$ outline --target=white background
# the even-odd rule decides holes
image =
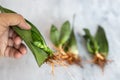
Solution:
[[[75,30],[76,34],[79,33],[82,35],[84,34],[83,29],[84,28],[88,28],[90,29],[92,34],[94,34],[97,28],[98,24],[103,26],[106,32],[107,37],[109,42],[109,54],[108,58],[109,60],[113,60],[113,62],[108,64],[105,68],[103,74],[99,67],[95,65],[92,65],[88,63],[83,63],[84,68],[83,69],[79,67],[74,65],[70,66],[66,69],[62,67],[56,67],[55,70],[55,75],[51,75],[51,69],[50,65],[43,64],[40,68],[38,67],[34,58],[32,54],[29,49],[27,55],[26,55],[20,59],[2,58],[0,58],[0,80],[119,80],[120,78],[120,50],[119,52],[120,46],[120,0],[0,0],[0,5],[4,6],[17,12],[22,15],[29,20],[34,24],[37,26],[43,35],[49,46],[51,46],[51,43],[49,39],[49,31],[51,24],[54,24],[59,27],[65,20],[69,20],[71,23],[72,21],[74,13],[76,15],[75,22]],[[90,56],[86,50],[85,46],[84,41],[81,36],[80,40],[77,36],[77,38],[79,43],[79,48],[80,54],[84,60],[90,60]]]

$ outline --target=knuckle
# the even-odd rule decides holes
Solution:
[[[23,20],[24,19],[22,15],[18,14],[17,15],[18,19]]]

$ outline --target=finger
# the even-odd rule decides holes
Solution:
[[[20,44],[18,45],[14,44],[13,46],[14,48],[19,49],[20,48]]]
[[[5,53],[6,58],[7,57],[11,57],[18,58],[22,57],[22,54],[16,49],[12,47],[7,47]]]
[[[9,57],[9,55],[10,47],[6,47],[6,49],[4,55],[4,56]]]
[[[31,28],[30,25],[28,25],[22,16],[18,14],[10,13],[2,13],[0,14],[2,25],[6,27],[11,26],[17,25],[22,29],[30,29]]]
[[[11,38],[14,40],[16,37],[17,36],[18,36],[16,32],[14,31]]]
[[[10,50],[8,54],[9,54],[9,57],[13,58],[15,53],[17,50],[15,48],[11,47],[9,47],[10,49],[8,50]]]
[[[19,49],[22,42],[22,39],[18,36],[16,36],[13,40],[14,44],[13,47],[17,49]]]
[[[7,46],[11,46],[11,48],[14,44],[13,40],[10,38],[8,40]]]
[[[14,58],[18,58],[17,59],[22,57],[22,54],[18,51],[17,50],[14,54]]]
[[[13,40],[15,45],[20,45],[22,43],[22,39],[18,36],[16,36]]]
[[[23,55],[25,55],[27,53],[27,49],[25,45],[23,44],[21,44],[19,48],[20,53]]]
[[[15,49],[15,48],[8,46],[5,51],[5,56],[9,57],[13,57],[16,50]]]
[[[8,36],[11,38],[13,35],[14,32],[10,27]]]

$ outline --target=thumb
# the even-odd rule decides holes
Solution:
[[[0,16],[0,21],[3,27],[4,25],[5,27],[18,25],[21,29],[30,29],[31,28],[29,24],[27,24],[23,17],[21,15],[12,13],[1,13]]]

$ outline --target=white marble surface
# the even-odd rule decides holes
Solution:
[[[74,14],[76,14],[75,25],[75,29],[76,33],[84,34],[83,33],[83,28],[89,28],[93,34],[94,34],[97,28],[96,26],[99,24],[103,26],[106,32],[109,43],[110,49],[108,59],[112,60],[114,61],[110,64],[106,65],[104,72],[104,75],[101,71],[97,66],[86,63],[83,63],[85,69],[81,69],[81,68],[74,65],[66,69],[62,67],[56,67],[55,70],[55,76],[51,75],[51,68],[50,66],[45,64],[40,67],[41,68],[38,67],[34,58],[30,50],[28,50],[28,54],[21,58],[21,59],[1,58],[0,59],[0,80],[119,80],[120,78],[120,50],[119,52],[120,46],[120,0],[0,0],[0,5],[11,9],[21,14],[26,18],[29,20],[38,27],[42,34],[44,35],[48,45],[50,46],[50,42],[48,34],[49,34],[50,25],[53,24],[58,25],[58,27],[66,20],[70,20],[72,23],[72,18]],[[83,39],[81,37],[80,41],[78,38],[80,54],[84,60],[88,59],[89,61],[90,57],[85,49],[85,46],[83,42]]]

